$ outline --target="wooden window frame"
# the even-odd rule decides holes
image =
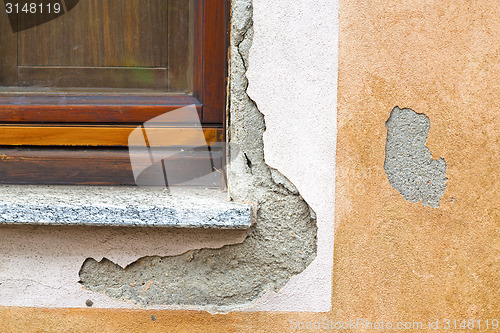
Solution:
[[[227,61],[229,17],[229,4],[227,0],[194,0],[194,37],[193,95],[123,94],[33,93],[0,93],[0,184],[76,184],[107,185],[134,185],[133,178],[126,148],[128,133],[141,124],[155,117],[188,105],[196,105],[208,141],[223,141],[225,116],[227,83]],[[189,146],[189,135],[182,141],[182,131],[190,131],[182,127],[183,119],[174,119],[169,130],[179,132],[181,145]],[[87,142],[75,133],[81,133],[83,138],[89,130],[93,139]],[[73,133],[67,136],[54,133]]]

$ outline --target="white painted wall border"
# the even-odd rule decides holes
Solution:
[[[331,310],[335,198],[335,161],[337,126],[337,94],[339,39],[339,0],[299,0],[291,2],[287,0],[254,0],[254,39],[250,54],[250,63],[247,75],[249,80],[248,93],[264,115],[267,129],[264,136],[265,156],[267,164],[283,173],[297,188],[316,213],[318,220],[318,251],[316,259],[303,273],[295,277],[278,293],[270,292],[251,307],[251,311],[302,311],[325,312]]]

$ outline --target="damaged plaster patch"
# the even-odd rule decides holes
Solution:
[[[422,201],[423,205],[438,208],[446,187],[446,174],[447,166],[444,159],[433,160],[430,150],[425,145],[430,129],[430,120],[426,115],[417,113],[411,109],[395,107],[386,123],[387,130],[386,153],[384,168],[390,184],[402,194],[406,200],[416,203]]]
[[[220,249],[202,249],[190,251],[180,256],[160,257],[145,257],[123,268],[106,259],[99,262],[93,259],[87,259],[80,270],[80,280],[86,289],[107,295],[115,299],[130,301],[143,306],[171,305],[176,306],[197,306],[209,311],[226,311],[251,305],[268,291],[277,291],[287,283],[291,277],[304,271],[316,256],[317,244],[317,228],[315,214],[288,179],[265,163],[263,136],[265,129],[264,117],[247,93],[248,82],[246,75],[249,51],[253,40],[252,0],[232,0],[232,10],[229,114],[228,119],[228,139],[242,152],[236,156],[230,151],[231,164],[227,174],[231,198],[237,202],[257,203],[257,222],[250,230],[245,241],[240,244],[224,246]]]

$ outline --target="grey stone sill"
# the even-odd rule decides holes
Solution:
[[[248,229],[252,223],[252,209],[250,205],[229,202],[225,191],[214,189],[196,189],[180,188],[168,190],[164,189],[142,189],[138,187],[110,187],[74,186],[1,185],[0,190],[0,224],[114,226],[141,227],[200,228],[227,229]]]

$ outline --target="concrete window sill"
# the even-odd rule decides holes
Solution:
[[[165,189],[143,189],[136,187],[104,187],[82,186],[65,186],[5,185],[0,187],[0,224],[45,225],[75,225],[98,226],[196,228],[225,229],[248,229],[252,223],[252,209],[250,205],[240,204],[228,201],[226,192],[214,189],[173,189],[169,191]]]

